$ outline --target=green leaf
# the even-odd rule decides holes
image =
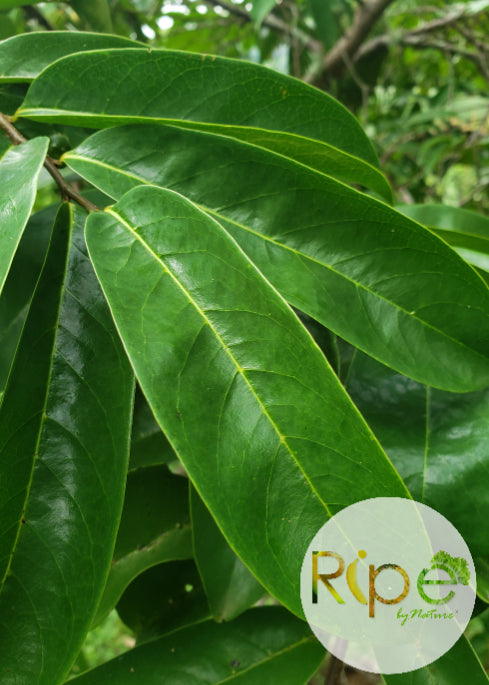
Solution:
[[[87,27],[96,31],[111,33],[112,31],[112,22],[109,4],[107,0],[70,0],[71,5],[87,26]]]
[[[250,15],[254,21],[257,26],[259,27],[265,18],[271,11],[275,7],[277,0],[253,0],[252,8],[250,12]]]
[[[396,373],[359,353],[351,366],[347,388],[352,398],[375,433],[401,475],[415,500],[425,503],[444,515],[455,525],[468,544],[473,555],[489,558],[489,540],[487,534],[487,522],[489,518],[489,496],[486,484],[489,461],[487,447],[489,436],[489,390],[465,394],[448,393],[426,387]]]
[[[296,313],[299,318],[320,348],[338,377],[339,376],[341,363],[339,353],[337,336],[317,321],[297,309]]]
[[[9,116],[13,116],[24,100],[27,90],[27,85],[22,83],[16,83],[10,84],[0,83],[0,112]],[[4,134],[3,129],[0,134]]]
[[[105,590],[92,625],[99,624],[116,605],[127,586],[139,575],[149,568],[163,562],[179,559],[187,559],[193,557],[188,498],[188,483],[186,479],[171,474],[165,465],[140,469],[128,475],[124,505],[111,567]]]
[[[433,386],[456,391],[469,391],[489,385],[489,292],[483,280],[438,237],[396,211],[337,182],[271,152],[213,134],[160,126],[127,126],[96,133],[63,159],[78,173],[117,200],[132,187],[145,183],[169,187],[185,196],[216,217],[268,279],[291,304],[364,351],[405,374]]]
[[[232,683],[236,681],[241,685],[269,685],[274,682],[283,685],[304,685],[317,668],[324,656],[324,649],[311,634],[307,624],[295,618],[280,607],[264,607],[251,610],[232,622],[220,624],[209,621],[186,627],[137,648],[108,663],[70,681],[77,685],[160,685],[163,677],[168,685],[217,685],[224,682]]]
[[[19,7],[23,5],[29,5],[38,4],[42,0],[0,0],[0,11],[13,8],[15,7]]]
[[[0,43],[0,82],[28,82],[34,79],[49,65],[62,57],[75,53],[105,48],[122,48],[141,47],[141,43],[115,35],[103,35],[95,33],[67,31],[46,31],[42,32],[35,32],[14,36]]]
[[[135,188],[110,210],[91,215],[87,223],[87,242],[92,260],[141,386],[159,422],[197,488],[233,548],[268,589],[298,614],[302,613],[298,589],[300,565],[309,541],[328,516],[350,503],[376,494],[407,496],[407,492],[316,345],[279,295],[273,290],[220,225],[176,193],[151,187]]]
[[[0,391],[3,391],[21,333],[28,311],[29,304],[35,288],[36,283],[42,268],[50,237],[52,227],[59,205],[53,205],[33,215],[29,220],[12,263],[0,300]]]
[[[2,220],[0,235],[0,294],[1,292],[23,232],[32,209],[36,193],[38,178],[44,162],[49,142],[47,138],[37,138],[28,142],[9,148],[0,160],[0,216]]]
[[[336,19],[332,7],[332,0],[310,0],[310,4],[316,27],[317,34],[327,50],[332,47],[338,36],[338,28]]]
[[[172,123],[185,121],[187,126],[216,130],[234,136],[245,126],[247,139],[251,141],[255,128],[292,134],[329,144],[378,167],[378,162],[371,143],[357,121],[345,107],[325,93],[297,80],[270,70],[260,65],[213,56],[165,50],[151,50],[122,49],[90,52],[65,57],[44,70],[32,84],[17,116],[47,121],[62,122],[99,128],[128,123]]]
[[[489,218],[479,213],[472,211],[446,205],[429,204],[415,205],[398,205],[396,208],[404,214],[423,224],[434,228],[477,236],[484,238],[489,238]]]
[[[489,681],[479,660],[468,640],[462,635],[452,648],[443,656],[431,664],[421,669],[402,674],[384,675],[383,679],[386,685],[459,685],[464,682],[473,685],[486,685]]]
[[[138,642],[144,642],[184,626],[209,618],[209,607],[197,568],[193,559],[163,563],[148,569],[134,580],[125,591],[117,606],[118,613],[122,620],[136,635]]]
[[[376,192],[388,202],[392,203],[392,189],[384,175],[374,166],[358,158],[331,145],[304,137],[281,132],[274,132],[243,127],[228,127],[214,128],[216,133],[229,136],[258,146],[283,155],[323,173],[346,183],[364,186]],[[178,122],[181,127],[182,122]]]
[[[132,470],[142,467],[172,462],[177,460],[177,456],[162,431],[155,419],[150,407],[141,392],[137,387],[133,416],[133,421],[129,469]]]
[[[62,681],[77,653],[94,614],[110,564],[122,503],[128,455],[133,379],[104,300],[85,252],[83,229],[86,213],[65,204],[57,216],[48,255],[34,296],[0,409],[0,645],[0,680],[3,685],[15,685],[19,682],[53,685]]]
[[[265,593],[264,589],[236,555],[226,541],[211,515],[194,488],[191,487],[191,506],[193,539],[195,558],[213,617],[219,621],[233,619],[258,601]]]
[[[489,603],[489,554],[486,558],[478,557],[474,558],[477,580],[477,594],[479,598],[483,599],[484,602]]]
[[[399,211],[426,225],[449,244],[467,261],[480,269],[489,272],[489,218],[476,212],[455,207],[441,205],[428,204],[424,205],[399,205]]]

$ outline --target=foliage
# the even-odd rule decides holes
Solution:
[[[310,540],[328,517],[357,500],[378,496],[412,497],[435,507],[460,529],[477,560],[480,609],[489,601],[487,407],[489,356],[488,226],[485,217],[448,205],[392,207],[393,192],[366,132],[339,101],[312,86],[258,64],[217,56],[144,45],[146,26],[157,32],[161,2],[96,2],[35,6],[9,0],[1,5],[17,35],[0,42],[0,385],[0,681],[6,685],[64,683],[87,634],[115,609],[137,637],[134,649],[74,678],[81,683],[223,682],[230,681],[305,683],[319,668],[325,653],[304,622],[298,589],[300,566]],[[331,3],[329,16],[316,2],[299,4],[293,34],[313,42],[309,56],[290,52],[290,63],[301,77],[321,61],[312,48],[331,49],[353,15],[349,3]],[[465,637],[436,663],[416,673],[417,682],[484,683],[488,679]],[[258,32],[260,57],[271,56],[281,40],[269,41],[271,24],[284,26],[291,3],[268,15],[272,3],[255,3],[243,38],[227,54],[245,56],[247,36]],[[43,162],[61,192],[63,201],[33,212]],[[157,38],[174,48],[190,32],[184,27]],[[383,676],[387,685],[413,682],[402,676]],[[211,35],[201,28],[196,40],[208,46]],[[486,629],[481,617],[473,636]],[[53,196],[42,190],[40,205]]]

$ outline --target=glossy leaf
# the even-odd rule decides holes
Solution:
[[[398,374],[361,354],[357,354],[350,370],[347,388],[350,394],[400,473],[415,500],[425,503],[441,513],[454,524],[466,541],[473,555],[489,558],[489,540],[487,534],[487,522],[489,518],[489,497],[487,489],[489,424],[489,390],[466,394],[447,393],[426,387]]]
[[[296,613],[302,613],[297,586],[301,561],[309,540],[329,515],[348,504],[375,494],[407,496],[406,489],[374,440],[322,354],[290,309],[216,222],[174,192],[142,186],[131,191],[108,212],[92,214],[87,223],[87,242],[93,263],[140,384],[155,415],[227,539],[260,581]]]
[[[120,48],[141,47],[140,43],[119,36],[85,32],[63,31],[46,31],[42,32],[33,32],[14,36],[0,43],[0,82],[14,82],[31,81],[39,75],[43,69],[60,58],[70,54],[104,48]]]
[[[458,685],[462,683],[469,683],[473,685],[487,685],[489,680],[469,641],[463,635],[447,653],[431,664],[421,669],[402,674],[384,675],[383,679],[386,685]]]
[[[139,575],[149,568],[166,561],[191,558],[193,556],[188,499],[188,483],[186,479],[171,474],[165,465],[140,469],[128,475],[124,505],[111,567],[106,586],[93,625],[97,625],[116,605],[127,586]]]
[[[324,649],[313,637],[307,625],[279,607],[264,607],[251,610],[232,622],[220,624],[210,621],[187,627],[136,648],[116,659],[70,681],[77,685],[160,685],[163,676],[168,685],[217,685],[224,682],[231,683],[235,681],[241,685],[268,685],[275,682],[284,685],[304,685],[317,668],[324,655]]]
[[[59,205],[53,205],[33,215],[29,220],[16,253],[0,299],[0,392],[3,390],[27,314],[30,301],[34,291],[36,283],[42,268],[49,241],[53,222]]]
[[[428,226],[449,244],[467,261],[485,272],[489,272],[489,218],[475,212],[456,207],[441,205],[427,204],[425,205],[402,205],[398,208],[403,213]]]
[[[483,280],[439,238],[394,210],[339,183],[271,152],[217,135],[162,126],[130,126],[98,132],[63,158],[74,170],[117,200],[132,187],[145,183],[166,186],[182,194],[216,217],[281,294],[292,304],[356,346],[403,373],[428,384],[448,390],[469,391],[489,385],[489,292]]]
[[[198,571],[193,559],[170,561],[150,568],[136,578],[125,591],[117,606],[118,613],[122,620],[136,635],[138,643],[153,639],[183,626],[202,621],[210,616],[209,607]]]
[[[485,238],[489,238],[489,218],[479,213],[457,207],[447,205],[427,204],[419,205],[415,204],[413,205],[397,205],[398,210],[417,221],[427,226],[440,229],[477,236]]]
[[[0,111],[9,116],[13,116],[24,100],[27,90],[27,84],[19,83],[8,84],[2,83],[0,86]]]
[[[213,617],[219,621],[232,619],[253,605],[265,594],[265,590],[231,549],[205,505],[194,488],[191,488],[191,497],[192,529],[195,558]]]
[[[100,128],[127,123],[154,123],[156,119],[166,124],[185,119],[188,125],[235,134],[229,127],[247,127],[246,135],[251,137],[255,128],[292,134],[326,143],[360,158],[374,166],[378,164],[372,145],[357,121],[341,104],[325,93],[288,76],[279,74],[260,65],[213,56],[166,50],[128,50],[122,49],[84,53],[65,57],[49,67],[34,81],[17,115],[24,117]]]
[[[47,152],[48,138],[36,138],[36,139],[8,149],[0,160],[0,218],[1,222],[0,239],[0,294],[3,287],[17,248],[33,206],[37,187],[38,178]]]
[[[85,252],[83,229],[86,214],[81,210],[65,204],[58,213],[48,254],[30,309],[0,409],[0,680],[3,685],[15,685],[20,682],[54,685],[61,682],[75,657],[94,614],[108,572],[122,504],[128,453],[133,377],[111,321],[109,312]]]
[[[153,465],[168,463],[177,460],[176,455],[155,419],[150,407],[141,392],[137,390],[134,408],[130,458],[129,467],[130,470]]]

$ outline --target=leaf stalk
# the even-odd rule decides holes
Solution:
[[[89,212],[100,211],[98,207],[80,194],[74,187],[65,180],[57,167],[58,161],[46,155],[44,166],[55,181],[60,191],[62,197],[67,200],[71,199],[77,203]],[[0,112],[0,127],[6,133],[8,137],[15,145],[19,145],[27,141],[27,140],[16,128],[12,123],[10,117]]]

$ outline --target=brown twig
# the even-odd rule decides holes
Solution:
[[[64,199],[72,199],[89,212],[101,210],[97,206],[84,197],[65,180],[57,167],[57,161],[46,155],[44,165],[56,183],[60,191],[61,195]],[[0,113],[0,127],[7,135],[12,142],[16,145],[18,145],[28,141],[12,124],[10,119],[7,115]]]
[[[325,685],[340,685],[341,681],[341,677],[343,672],[344,667],[344,663],[340,659],[333,655],[331,655],[331,658],[325,681]]]
[[[281,19],[273,14],[269,14],[262,22],[262,25],[292,38],[299,42],[305,47],[311,51],[317,53],[322,53],[323,49],[323,44],[310,36],[304,31],[289,25]],[[249,13],[240,6],[231,3],[224,0],[205,0],[206,4],[215,7],[220,7],[235,16],[246,22],[252,22],[253,20]]]
[[[53,27],[50,23],[39,10],[35,6],[27,5],[23,5],[22,9],[24,13],[28,19],[32,19],[36,21],[47,30],[51,31],[55,29]]]
[[[366,1],[359,5],[355,13],[352,24],[346,32],[333,46],[325,56],[322,65],[322,73],[333,74],[342,70],[345,62],[345,56],[353,60],[356,56],[358,50],[373,27],[387,8],[394,0],[364,0]]]
[[[428,34],[443,28],[456,25],[461,19],[466,17],[466,10],[463,9],[459,11],[451,13],[444,17],[427,22],[416,28],[399,35],[394,34],[386,34],[378,36],[363,44],[358,50],[355,56],[356,60],[363,58],[383,47],[388,47],[393,44],[412,45],[423,45],[423,38]],[[419,42],[416,42],[416,38],[420,38]]]

